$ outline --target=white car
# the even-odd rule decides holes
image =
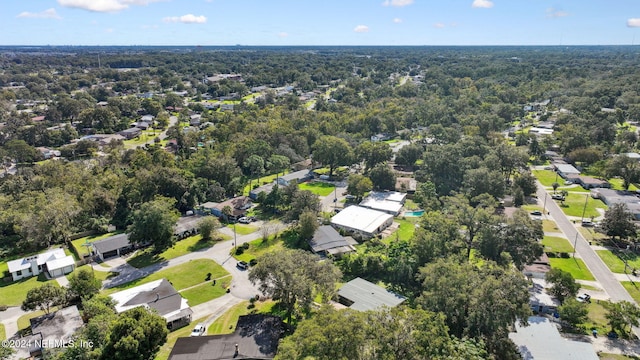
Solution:
[[[578,302],[587,303],[589,303],[591,298],[591,296],[587,294],[580,294],[582,295],[578,295],[576,299]]]
[[[206,334],[206,328],[203,323],[198,323],[193,330],[190,335],[192,337],[202,336]]]
[[[238,219],[238,222],[244,224],[248,224],[252,221],[247,217],[242,217]]]

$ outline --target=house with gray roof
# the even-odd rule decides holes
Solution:
[[[354,246],[358,243],[351,237],[344,237],[337,232],[332,226],[326,225],[318,227],[313,237],[309,242],[310,247],[314,253],[326,256],[327,255],[339,256],[343,254],[356,251]]]
[[[99,240],[92,242],[91,246],[93,254],[103,261],[108,258],[113,257],[119,256],[130,251],[133,247],[129,240],[128,235],[123,233],[124,234],[119,234]]]
[[[183,298],[167,279],[161,279],[141,285],[109,295],[116,303],[115,309],[117,314],[133,308],[141,306],[154,310],[166,320],[169,329],[190,323],[193,312],[188,305],[187,300]]]
[[[284,333],[284,325],[281,318],[273,315],[259,314],[239,316],[235,329],[232,334],[178,338],[169,356],[169,360],[210,360],[243,359],[273,359],[276,354],[280,339]]]
[[[358,277],[343,285],[338,291],[339,303],[355,310],[362,311],[375,310],[385,306],[391,308],[399,305],[407,299],[405,297],[385,289],[377,285]]]

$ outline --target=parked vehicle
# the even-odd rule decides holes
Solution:
[[[193,330],[190,335],[192,337],[202,336],[206,334],[206,328],[203,323],[198,323]]]
[[[252,221],[247,217],[242,217],[238,219],[238,222],[244,224],[248,224]]]
[[[577,301],[585,303],[589,303],[591,298],[591,296],[587,294],[580,294],[582,295],[578,295],[576,299]]]
[[[542,212],[537,210],[535,211],[533,211],[529,214],[536,216],[541,216],[542,214]]]
[[[565,200],[564,196],[563,196],[560,194],[552,194],[552,199],[557,200]]]
[[[237,266],[238,268],[243,270],[247,270],[249,266],[247,262],[243,261],[239,261],[237,264]]]

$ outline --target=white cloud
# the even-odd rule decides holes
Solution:
[[[55,19],[61,19],[61,17],[59,16],[54,8],[51,8],[37,13],[27,12],[23,12],[16,16],[18,18],[34,18]]]
[[[207,18],[204,15],[196,16],[192,14],[186,14],[188,15],[170,17],[166,17],[162,20],[165,22],[170,22],[174,23],[178,22],[188,24],[202,24],[207,22]]]
[[[365,25],[359,25],[355,27],[353,31],[359,33],[364,33],[369,32],[369,27]]]
[[[472,7],[475,8],[492,8],[494,5],[492,1],[488,0],[474,0],[472,4]]]
[[[279,34],[278,32],[278,37],[283,38],[288,37],[289,35],[288,33],[284,32],[280,32]]]
[[[640,27],[640,18],[631,18],[627,20],[627,26],[630,27]]]
[[[112,28],[109,28],[105,29],[105,32],[108,33],[113,33],[114,31],[114,29]]]
[[[546,11],[546,17],[550,18],[554,18],[565,17],[569,15],[569,13],[565,11],[556,9],[554,8],[548,8]]]
[[[398,24],[403,22],[403,20],[399,18],[394,18],[393,21],[394,23]]]
[[[65,7],[76,8],[96,12],[117,12],[126,9],[131,5],[147,5],[154,2],[165,1],[163,0],[57,0],[60,5]]]
[[[410,5],[414,3],[414,0],[385,0],[382,4],[383,6],[387,6],[402,7]]]
[[[444,28],[446,25],[443,23],[435,23],[433,26],[436,28]]]

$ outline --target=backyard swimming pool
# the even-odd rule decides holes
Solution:
[[[418,217],[423,215],[424,214],[424,210],[418,210],[416,211],[406,211],[404,212],[404,216],[411,217]]]

